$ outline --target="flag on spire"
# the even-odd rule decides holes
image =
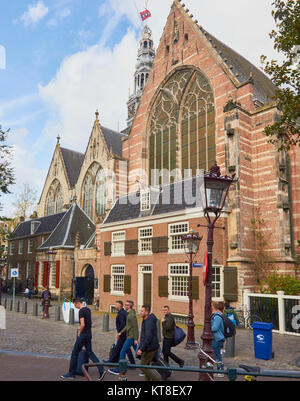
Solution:
[[[140,14],[142,21],[144,21],[152,16],[151,15],[151,14],[149,10],[147,9],[143,10],[145,11],[140,12]]]

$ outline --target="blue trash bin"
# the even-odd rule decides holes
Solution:
[[[255,358],[266,360],[270,360],[272,357],[272,334],[273,324],[271,323],[258,322],[254,322],[252,326],[253,329],[254,345]]]

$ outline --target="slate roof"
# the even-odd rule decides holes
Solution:
[[[61,151],[64,161],[67,172],[67,173],[71,188],[74,188],[77,182],[81,169],[82,164],[84,159],[84,154],[64,148],[60,147]]]
[[[108,147],[108,149],[112,149],[112,151],[115,155],[122,156],[122,137],[127,136],[123,134],[105,127],[101,126],[101,129],[104,136],[104,138]]]
[[[201,185],[203,182],[203,177],[199,176],[162,186],[160,190],[156,188],[151,188],[151,207],[149,211],[140,212],[140,192],[135,192],[119,198],[113,207],[110,211],[103,224],[107,224],[141,218],[151,216],[156,216],[162,214],[180,211],[197,207],[203,208],[204,204],[204,198],[201,189]]]
[[[45,242],[36,250],[41,251],[46,250],[50,248],[74,248],[77,232],[79,232],[80,236],[79,240],[81,244],[86,244],[91,237],[95,230],[95,226],[91,219],[87,215],[76,203],[73,203],[69,210],[65,214],[55,229]]]
[[[14,235],[13,239],[21,238],[25,237],[29,237],[33,235],[39,235],[52,232],[62,219],[66,213],[66,212],[55,214],[22,222],[17,226],[13,234]],[[31,234],[31,223],[34,222],[40,223],[40,225],[37,224],[38,227],[34,233],[35,234]]]
[[[245,58],[213,36],[201,27],[200,29],[207,39],[212,45],[216,51],[228,67],[232,67],[230,69],[240,84],[250,79],[250,73],[253,79],[254,85],[254,100],[258,100],[262,103],[270,102],[275,93],[276,87],[268,77],[264,73]]]

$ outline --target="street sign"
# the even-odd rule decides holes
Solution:
[[[199,263],[193,263],[193,268],[203,268],[203,264]]]
[[[14,268],[12,269],[11,270],[11,278],[18,278],[18,268]]]

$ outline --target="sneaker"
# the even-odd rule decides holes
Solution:
[[[186,362],[182,361],[179,363],[179,367],[182,368],[184,367],[184,363]]]
[[[61,378],[64,379],[72,380],[75,379],[75,376],[70,374],[71,373],[68,373],[64,375],[61,375]]]
[[[102,374],[99,375],[98,381],[102,381],[105,376],[107,372],[105,369]]]
[[[114,375],[119,375],[119,372],[117,368],[113,369],[109,369],[108,372]]]
[[[142,372],[140,372],[139,375],[140,377],[144,377],[146,375]]]

